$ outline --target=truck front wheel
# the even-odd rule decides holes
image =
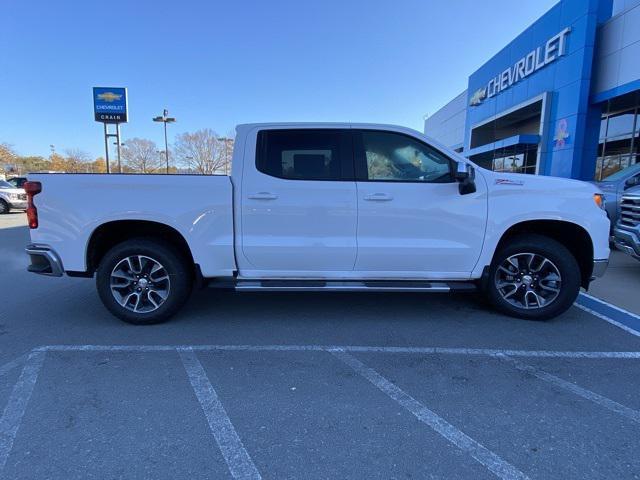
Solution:
[[[98,266],[96,278],[97,289],[102,302],[111,313],[125,322],[141,325],[158,323],[166,320],[176,313],[188,298],[192,285],[191,265],[170,244],[157,240],[140,239],[128,240],[113,247],[105,254]]]
[[[555,317],[566,311],[576,299],[580,288],[580,271],[577,261],[568,249],[560,243],[546,236],[532,234],[515,237],[502,247],[495,255],[489,270],[489,276],[487,284],[487,295],[489,299],[498,310],[511,316],[533,320],[543,320]]]

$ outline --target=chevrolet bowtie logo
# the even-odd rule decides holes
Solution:
[[[116,94],[112,92],[103,92],[105,93],[98,94],[97,97],[99,99],[108,102],[113,102],[122,98],[122,94]]]
[[[476,106],[482,103],[487,96],[487,89],[485,86],[484,88],[478,89],[471,98],[469,104],[471,106]]]

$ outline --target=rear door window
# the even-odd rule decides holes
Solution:
[[[293,180],[353,180],[353,152],[349,129],[288,129],[286,130],[263,130],[258,133],[256,167],[260,172],[275,177]]]

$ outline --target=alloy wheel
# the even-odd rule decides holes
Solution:
[[[522,309],[535,309],[547,306],[557,299],[561,291],[562,279],[558,268],[552,261],[540,254],[528,253],[519,253],[506,258],[497,269],[494,278],[496,288],[503,299],[515,307]]]
[[[135,313],[148,313],[157,310],[166,300],[170,291],[170,277],[165,267],[158,261],[150,257],[142,255],[128,256],[117,263],[110,275],[110,286],[113,297],[123,307]]]

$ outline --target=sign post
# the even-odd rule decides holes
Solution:
[[[102,122],[104,126],[105,144],[105,156],[107,174],[111,172],[109,160],[109,148],[108,141],[110,137],[115,137],[117,146],[118,172],[122,173],[120,153],[120,123],[126,123],[128,120],[128,108],[127,89],[120,87],[93,87],[94,117],[95,121]],[[116,128],[115,133],[109,133],[108,124],[115,124]]]

